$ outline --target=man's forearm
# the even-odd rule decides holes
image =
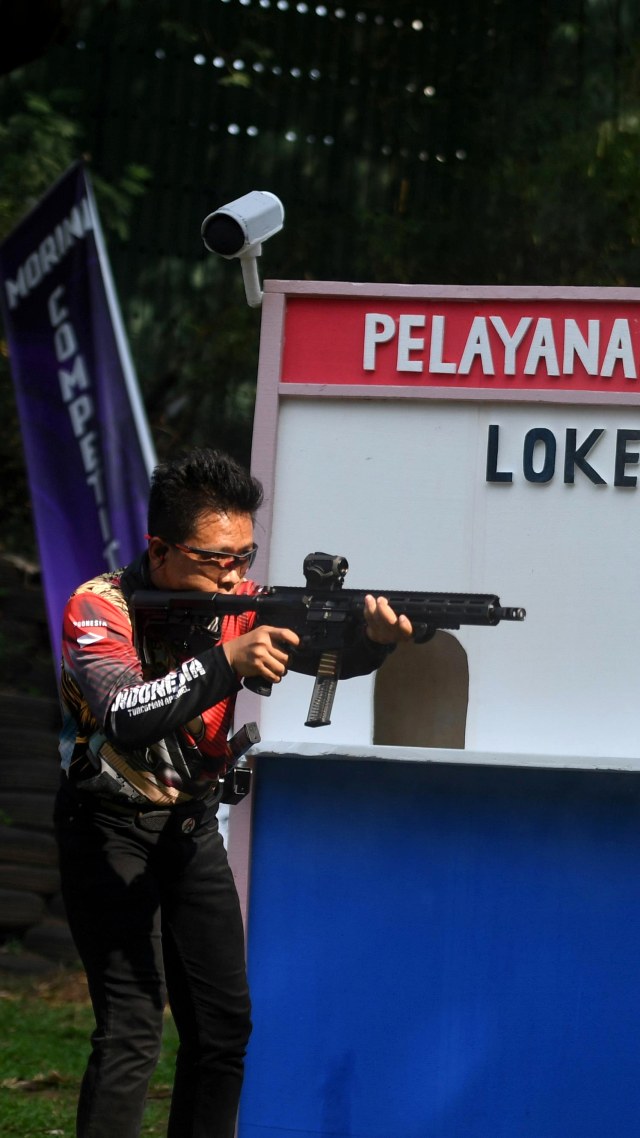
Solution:
[[[150,745],[185,724],[237,690],[238,681],[220,646],[215,646],[186,661],[156,680],[142,681],[121,689],[112,701],[105,726],[108,738],[127,749]]]

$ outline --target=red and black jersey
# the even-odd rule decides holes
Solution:
[[[100,575],[78,587],[64,609],[61,690],[65,718],[60,745],[63,766],[73,780],[82,781],[83,788],[104,795],[165,805],[206,793],[229,765],[230,753],[227,741],[240,679],[229,664],[221,644],[250,631],[258,619],[252,611],[217,619],[209,628],[192,628],[177,657],[175,648],[154,644],[153,663],[143,664],[135,647],[129,600],[135,590],[149,587],[146,555],[125,569]],[[341,678],[366,674],[380,666],[392,647],[375,644],[367,637],[363,624],[342,652]],[[308,674],[316,673],[318,652],[298,648],[291,654],[291,669]],[[236,593],[255,593],[258,587],[251,581],[242,581]]]
[[[221,644],[250,630],[256,621],[254,612],[225,617],[205,636],[199,635],[197,649],[190,655],[188,643],[181,659],[166,657],[163,668],[145,669],[136,651],[128,600],[136,588],[147,587],[145,558],[124,570],[102,574],[77,588],[66,605],[63,621],[61,691],[65,721],[61,744],[62,763],[72,777],[88,781],[107,763],[126,784],[126,791],[164,805],[204,791],[224,772],[229,760],[227,741],[240,679],[229,665]],[[254,593],[257,587],[250,580],[240,584],[238,593]]]

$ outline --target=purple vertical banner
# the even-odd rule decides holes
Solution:
[[[60,654],[60,626],[63,607],[74,587],[92,576],[128,563],[144,545],[149,478],[156,459],[128,347],[91,186],[85,169],[79,162],[68,170],[0,246],[0,295],[26,460],[53,652],[57,664]]]

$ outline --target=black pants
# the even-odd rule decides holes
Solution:
[[[65,785],[57,795],[56,816],[63,894],[71,930],[86,972],[96,1020],[92,1049],[79,1096],[77,1138],[138,1138],[148,1083],[158,1060],[165,1000],[167,996],[180,1039],[167,1138],[233,1138],[243,1073],[243,1061],[250,1030],[250,1006],[244,959],[244,937],[238,898],[217,823],[216,810],[201,803],[174,808],[168,821],[157,831],[146,830],[133,812],[120,814]]]

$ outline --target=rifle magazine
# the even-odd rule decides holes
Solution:
[[[327,651],[321,654],[305,726],[310,727],[318,727],[330,725],[330,717],[340,672],[341,656],[340,651]]]

